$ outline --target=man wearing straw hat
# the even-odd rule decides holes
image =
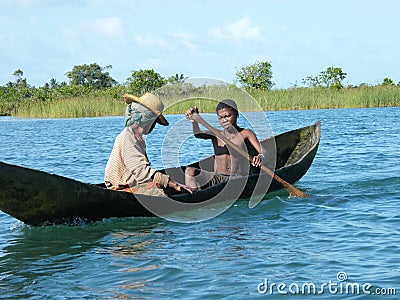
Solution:
[[[164,195],[163,188],[170,187],[178,191],[184,189],[191,192],[189,188],[172,180],[166,175],[151,168],[147,157],[146,146],[143,136],[148,134],[154,129],[156,122],[167,127],[168,122],[162,114],[164,106],[160,99],[152,93],[147,93],[139,98],[129,94],[124,94],[124,99],[127,104],[125,115],[125,127],[116,139],[110,156],[105,169],[105,175],[104,180],[108,189],[118,190],[153,195]]]

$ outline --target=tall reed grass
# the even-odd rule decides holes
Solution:
[[[310,109],[345,108],[362,108],[375,107],[400,106],[400,87],[396,86],[366,86],[365,87],[338,89],[316,88],[298,88],[281,90],[261,91],[256,90],[251,93],[264,110]]]
[[[282,110],[298,110],[340,108],[380,107],[393,106],[400,106],[400,86],[367,86],[355,88],[334,89],[318,88],[300,88],[273,90],[267,91],[253,90],[248,93],[234,86],[219,87],[192,92],[185,92],[175,95],[159,92],[160,97],[165,105],[165,114],[182,114],[191,106],[198,106],[201,112],[214,112],[218,101],[227,98],[234,99],[238,104],[239,111]],[[87,97],[78,96],[71,98],[43,101],[39,100],[26,100],[18,103],[15,109],[14,115],[22,117],[60,118],[123,115],[126,105],[121,94],[120,100],[104,95],[95,95]]]
[[[233,99],[237,104],[239,111],[258,111],[262,110],[258,102],[248,92],[233,85],[212,85],[210,86],[204,86],[186,91],[176,91],[172,88],[167,91],[160,90],[159,95],[166,107],[165,113],[176,114],[184,113],[189,107],[197,106],[201,112],[215,112],[216,107],[219,102],[224,99]]]
[[[15,115],[21,117],[34,118],[38,117],[43,118],[67,118],[82,117],[115,116],[124,114],[126,104],[120,100],[111,99],[104,97],[74,97],[64,99],[44,101],[36,100],[27,100],[19,104],[15,111]]]

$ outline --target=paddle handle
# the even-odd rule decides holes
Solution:
[[[191,117],[192,120],[197,122],[204,126],[212,133],[221,140],[232,149],[237,152],[245,158],[250,162],[254,160],[248,153],[226,138],[221,132],[210,125],[198,114],[194,113]],[[287,190],[291,196],[305,198],[309,196],[307,194],[301,191],[289,183],[278,176],[264,165],[261,165],[261,170],[271,177]]]

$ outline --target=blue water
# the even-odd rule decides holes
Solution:
[[[284,190],[267,196],[259,205],[251,209],[245,201],[238,201],[222,215],[207,221],[190,224],[177,223],[155,218],[140,218],[114,219],[78,226],[29,227],[0,211],[0,299],[231,299],[292,298],[297,286],[307,283],[316,284],[318,295],[298,295],[293,298],[356,299],[397,299],[400,294],[400,148],[399,140],[400,108],[266,112],[272,128],[257,128],[257,134],[262,137],[308,125],[320,119],[322,126],[322,134],[320,147],[312,167],[296,186],[314,197],[305,199],[289,198]],[[103,181],[103,171],[115,137],[121,129],[123,119],[118,117],[46,120],[1,117],[0,122],[0,160],[34,168],[88,182],[96,183]],[[169,134],[177,136],[166,143],[172,151],[161,160],[160,148],[165,146],[164,137],[172,128],[157,127],[147,138],[149,156],[154,168],[189,163],[212,153],[210,143],[190,139],[190,123],[182,121],[182,116],[167,116],[171,124],[179,124],[178,129]],[[358,285],[361,290],[359,295],[350,289],[346,294],[346,284]],[[256,114],[244,114],[250,120],[257,118]],[[398,295],[377,296],[377,293],[394,294]],[[323,293],[319,290],[322,284],[326,285]],[[363,286],[369,294],[362,293]]]

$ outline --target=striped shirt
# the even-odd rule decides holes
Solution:
[[[105,169],[105,174],[104,181],[107,187],[108,188],[117,190],[138,185],[147,182],[152,181],[154,177],[158,178],[167,176],[160,173],[150,167],[150,163],[147,157],[146,150],[146,146],[144,141],[137,138],[129,125],[117,136],[110,156]],[[165,187],[164,181],[166,180],[168,184],[168,178],[163,178],[163,187]],[[156,172],[158,176],[154,176]]]

